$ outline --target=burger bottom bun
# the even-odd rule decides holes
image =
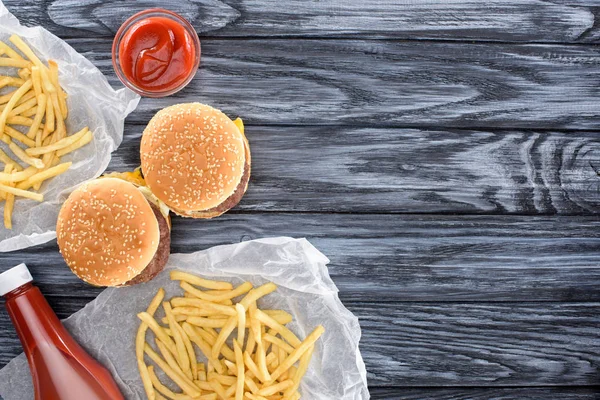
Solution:
[[[171,241],[170,234],[170,220],[161,213],[159,208],[154,204],[149,202],[158,222],[160,235],[158,247],[154,256],[150,262],[141,273],[122,285],[120,286],[129,286],[140,283],[148,282],[161,272],[164,268],[168,260],[170,252],[170,245]]]
[[[232,194],[218,206],[207,210],[187,211],[182,211],[171,208],[173,212],[181,216],[202,219],[208,219],[220,216],[238,204],[244,195],[247,189],[251,173],[251,157],[249,144],[245,136],[242,134],[244,140],[245,156],[245,162],[243,174],[239,184],[233,194]]]

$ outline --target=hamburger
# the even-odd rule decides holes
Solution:
[[[169,211],[161,201],[152,194],[133,173],[120,174],[116,173],[83,184],[70,194],[59,212],[56,229],[58,246],[63,257],[70,268],[81,279],[95,286],[126,286],[148,281],[162,271],[168,259],[170,248],[170,226]]]
[[[184,217],[201,218],[212,218],[222,214],[238,204],[247,189],[251,166],[250,147],[244,134],[243,123],[239,118],[234,122],[221,111],[207,105],[196,103],[188,103],[170,106],[158,112],[149,122],[143,133],[140,150],[142,172],[146,184],[153,194],[175,213]]]

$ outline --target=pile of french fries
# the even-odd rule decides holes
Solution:
[[[257,307],[257,300],[276,290],[276,285],[270,282],[254,289],[248,281],[234,288],[231,283],[204,279],[182,271],[171,271],[171,280],[179,281],[185,295],[164,301],[165,291],[161,287],[146,310],[137,315],[141,321],[136,338],[136,356],[141,376],[148,399],[201,400],[233,399],[238,400],[296,400],[301,397],[298,389],[302,378],[306,372],[313,352],[315,343],[324,332],[324,328],[319,324],[302,342],[286,325],[292,321],[292,316],[283,310],[262,310]],[[153,365],[146,365],[144,354],[163,371],[182,392],[176,393],[163,384],[156,375]],[[153,316],[162,303],[165,315],[161,325]],[[154,347],[145,339],[148,328],[154,333]],[[195,346],[206,360],[206,364],[198,361]],[[233,300],[242,296],[238,303]]]
[[[58,64],[50,59],[47,65],[43,64],[28,45],[18,35],[12,35],[9,39],[17,50],[0,40],[0,67],[11,67],[17,69],[17,76],[0,76],[0,89],[7,87],[18,88],[0,96],[0,140],[5,143],[13,154],[13,158],[0,148],[0,161],[4,163],[4,171],[0,173],[0,201],[4,200],[4,224],[7,229],[12,229],[12,213],[16,196],[42,202],[44,196],[38,192],[44,181],[67,171],[71,167],[71,162],[60,163],[61,157],[89,143],[92,139],[92,132],[86,127],[74,134],[68,135],[65,123],[68,113],[66,94],[58,82]],[[15,158],[28,166],[24,168]],[[13,128],[20,125],[23,131]]]

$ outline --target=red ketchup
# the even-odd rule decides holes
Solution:
[[[0,274],[0,294],[6,298],[6,308],[17,332],[27,357],[33,380],[36,400],[120,400],[124,398],[108,370],[95,360],[73,339],[57,317],[38,288],[31,283],[32,278],[25,264],[20,265]]]
[[[183,84],[196,67],[196,51],[194,41],[189,31],[180,23],[170,18],[159,16],[151,16],[136,22],[124,33],[119,45],[119,60],[121,69],[128,80],[139,88],[150,92],[170,90]]]

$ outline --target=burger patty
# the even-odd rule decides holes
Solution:
[[[159,244],[155,254],[150,262],[142,272],[132,279],[124,284],[124,286],[128,286],[149,281],[152,279],[163,270],[168,260],[170,252],[170,245],[171,241],[170,232],[170,227],[169,222],[166,217],[162,214],[157,206],[150,202],[149,203],[158,221],[160,234]]]

